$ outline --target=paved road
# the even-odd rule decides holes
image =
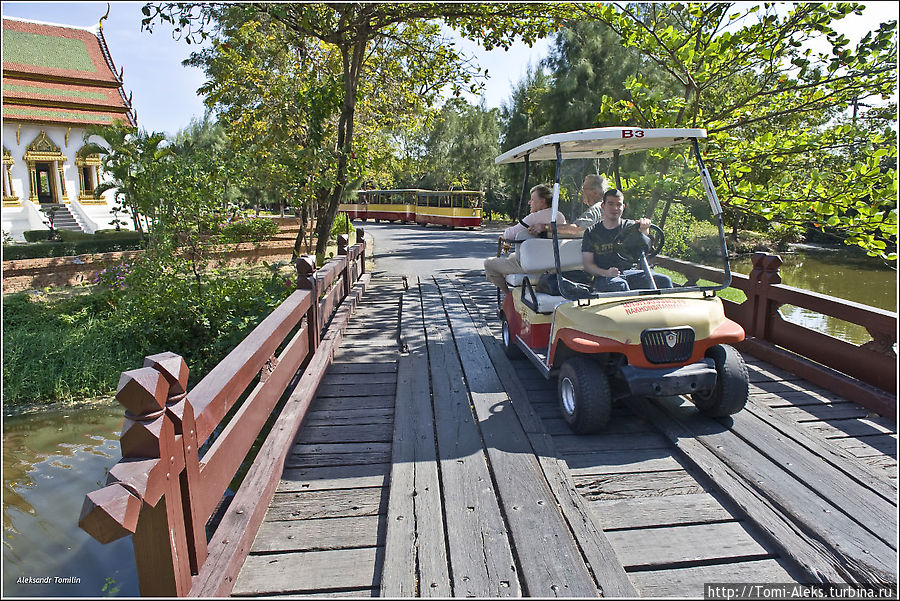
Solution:
[[[496,255],[496,240],[505,225],[491,224],[472,231],[466,229],[454,230],[431,226],[426,228],[420,225],[362,222],[358,220],[353,222],[355,227],[361,227],[373,238],[376,269],[390,275],[412,275],[425,276],[442,271],[464,271],[483,268],[483,259]]]

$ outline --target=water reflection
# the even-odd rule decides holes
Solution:
[[[850,254],[844,250],[822,249],[810,250],[804,252],[780,254],[783,262],[780,272],[784,284],[892,311],[897,311],[897,272],[882,266],[872,260]],[[780,310],[785,320],[860,345],[872,339],[867,331],[861,326],[795,306],[785,305]],[[749,257],[732,260],[732,270],[737,273],[748,274],[752,268],[752,261]]]
[[[5,417],[3,427],[3,596],[66,597],[114,595],[138,596],[132,545],[129,537],[103,546],[76,526],[85,494],[103,485],[106,473],[120,458],[118,439],[122,424],[122,408],[113,402],[105,404],[54,409],[36,414]],[[27,579],[44,580],[49,578],[50,582],[29,583]]]

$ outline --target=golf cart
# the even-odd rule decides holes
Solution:
[[[698,140],[707,137],[704,129],[651,129],[608,127],[546,135],[519,146],[495,158],[495,164],[525,162],[523,192],[528,189],[529,164],[537,160],[556,160],[550,232],[553,238],[521,240],[516,251],[523,272],[505,277],[510,290],[499,303],[503,349],[509,357],[524,354],[547,379],[558,376],[558,399],[563,416],[574,432],[586,434],[600,431],[609,421],[613,401],[633,396],[648,397],[688,395],[699,411],[709,416],[726,416],[739,412],[747,402],[749,388],[747,369],[740,354],[730,344],[744,339],[742,326],[727,318],[716,292],[730,286],[731,277],[720,205],[709,174],[700,155]],[[699,168],[700,178],[719,231],[725,279],[721,285],[703,286],[689,281],[671,288],[657,288],[648,261],[665,246],[664,232],[654,224],[648,237],[635,228],[625,229],[616,241],[615,252],[624,260],[638,264],[651,288],[599,293],[575,278],[582,265],[581,238],[562,239],[557,230],[561,166],[565,159],[611,159],[617,187],[621,189],[618,167],[620,154],[690,144]],[[536,290],[537,280],[545,273],[554,273],[558,295]]]

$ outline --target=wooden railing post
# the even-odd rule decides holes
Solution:
[[[360,269],[359,276],[363,275],[365,272],[365,259],[366,255],[365,250],[365,243],[364,228],[356,228],[356,244],[362,244],[360,255]]]
[[[752,304],[752,320],[749,334],[760,339],[767,339],[770,332],[771,323],[770,316],[773,310],[769,296],[768,286],[774,284],[780,284],[782,280],[779,271],[782,261],[779,255],[770,255],[763,252],[757,252],[752,255],[752,263],[753,267],[749,275],[750,283],[750,289],[748,293],[748,299]]]
[[[181,472],[184,466],[184,446],[180,436],[176,436],[174,424],[167,413],[166,406],[170,385],[162,373],[150,366],[122,373],[115,398],[126,408],[121,441],[122,461],[110,471],[110,479],[132,487],[142,500],[136,528],[132,537],[140,587],[142,596],[183,596],[189,592],[192,580],[181,488]],[[136,464],[140,469],[132,469]]]
[[[321,334],[319,323],[318,309],[319,307],[319,296],[318,283],[315,277],[316,265],[315,258],[309,255],[303,255],[297,259],[296,267],[297,269],[297,288],[300,289],[310,290],[310,295],[311,301],[309,310],[307,314],[307,321],[309,337],[309,349],[310,353],[314,353],[318,346]]]
[[[181,356],[171,352],[165,352],[145,357],[144,367],[150,367],[161,373],[169,385],[166,407],[166,411],[174,426],[175,435],[181,438],[185,466],[180,475],[180,483],[190,563],[192,574],[197,574],[208,554],[206,537],[205,520],[199,513],[200,483],[198,450],[200,444],[197,437],[194,410],[187,397],[186,392],[189,374],[189,367]]]
[[[350,265],[350,259],[348,255],[349,239],[349,234],[342,234],[337,237],[337,253],[339,256],[343,256],[347,259],[345,263],[342,276],[343,278],[343,289],[342,298],[345,298],[349,295],[351,286],[350,276],[351,272]]]

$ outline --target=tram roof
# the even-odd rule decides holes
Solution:
[[[527,155],[532,161],[556,159],[556,144],[560,145],[561,155],[565,159],[610,158],[616,150],[623,154],[655,148],[661,148],[686,143],[695,138],[706,138],[706,130],[697,128],[656,128],[648,129],[633,127],[606,127],[579,130],[542,136],[512,149],[495,158],[495,164],[506,164],[524,161]]]

